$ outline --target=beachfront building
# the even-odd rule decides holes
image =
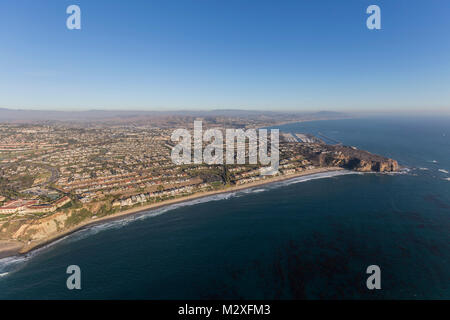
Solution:
[[[0,208],[0,214],[8,214],[20,212],[26,210],[28,206],[36,205],[40,201],[36,200],[16,199],[18,200],[12,200],[7,202],[1,207]]]
[[[3,206],[0,207],[0,214],[28,213],[45,213],[52,212],[70,202],[72,200],[68,196],[64,196],[51,204],[39,204],[39,200],[32,200],[22,199],[14,200],[6,202]]]

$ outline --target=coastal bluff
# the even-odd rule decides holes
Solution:
[[[397,172],[399,169],[398,161],[362,150],[353,147],[337,145],[327,145],[327,151],[323,152],[318,155],[317,160],[320,166],[338,166],[347,169],[362,172]]]

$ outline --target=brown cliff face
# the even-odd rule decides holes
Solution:
[[[363,172],[369,172],[373,171],[378,172],[393,172],[398,171],[398,162],[392,159],[378,160],[374,159],[376,160],[362,160],[357,164],[354,165],[350,167],[350,169]]]
[[[390,159],[387,160],[389,161],[385,161],[381,163],[379,172],[395,172],[399,170],[399,166],[396,160]]]
[[[361,150],[355,148],[343,146],[328,146],[327,151],[320,154],[319,159],[320,166],[339,166],[348,169],[363,172],[395,172],[400,169],[396,160],[390,159]]]

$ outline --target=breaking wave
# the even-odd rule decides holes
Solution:
[[[259,193],[294,184],[313,180],[336,177],[345,175],[356,174],[364,174],[352,171],[342,170],[340,171],[333,171],[308,175],[294,178],[277,182],[269,182],[265,185],[256,186],[251,188],[214,195],[207,196],[200,198],[169,205],[159,208],[151,209],[119,218],[115,220],[101,222],[83,228],[71,234],[69,234],[42,247],[36,249],[26,254],[17,256],[7,257],[0,260],[0,279],[19,269],[21,265],[45,250],[63,241],[66,243],[74,242],[106,230],[112,230],[121,228],[133,222],[142,220],[161,215],[167,212],[183,207],[190,206],[213,201],[220,201],[243,196],[254,193]]]

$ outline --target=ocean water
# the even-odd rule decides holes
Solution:
[[[13,257],[0,260],[0,298],[9,299],[242,299],[450,299],[450,173],[450,118],[411,118],[377,118],[308,122],[281,126],[284,131],[318,133],[334,140],[394,158],[407,169],[400,174],[357,174],[348,172],[299,178],[235,193],[215,196],[148,212],[121,220],[83,230],[24,257]],[[81,266],[82,290],[67,290],[66,285],[66,267],[73,264]],[[366,267],[374,264],[381,268],[381,290],[368,290],[366,286]]]

